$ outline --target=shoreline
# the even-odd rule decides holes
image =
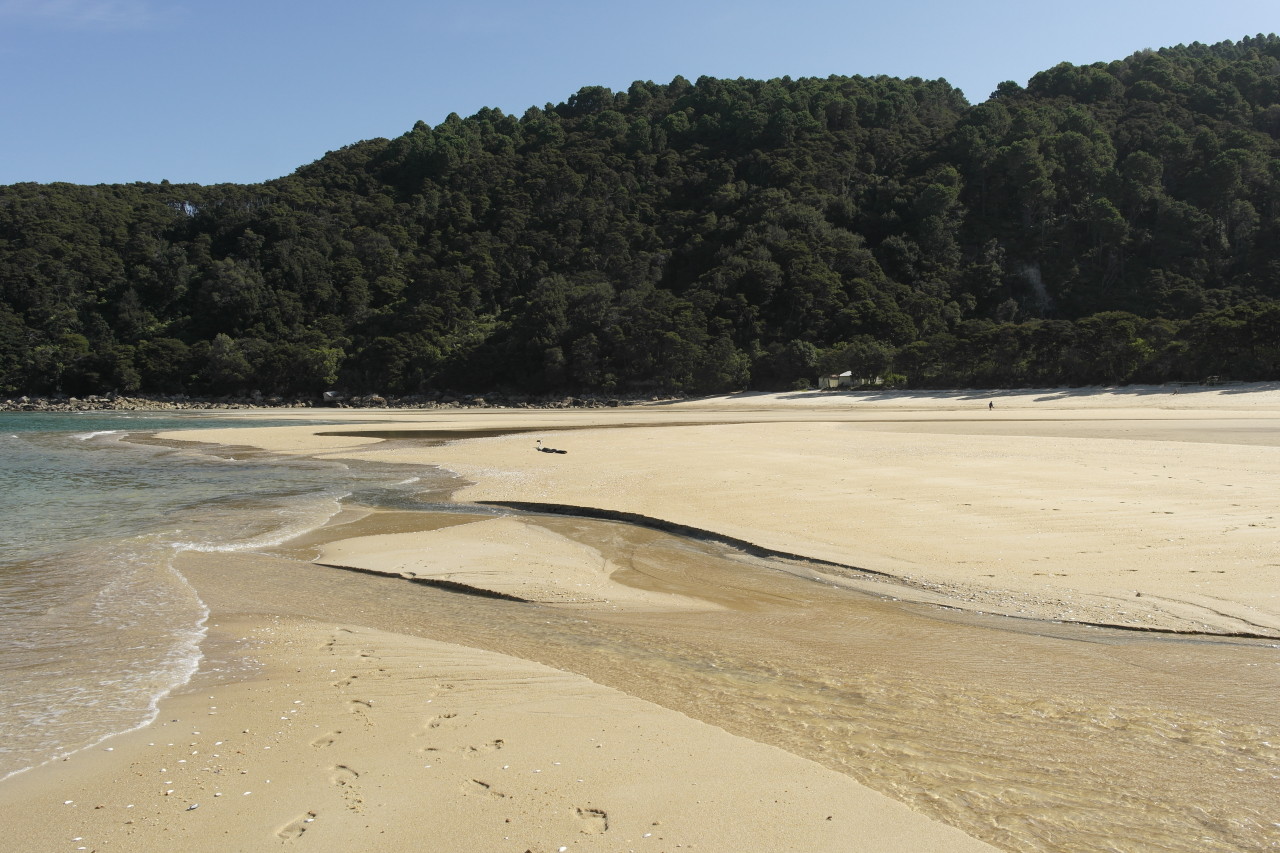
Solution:
[[[218,555],[189,553],[179,568],[210,596],[211,616],[206,657],[192,681],[163,700],[153,723],[0,783],[0,807],[8,817],[9,837],[22,839],[20,849],[220,851],[303,844],[314,850],[583,851],[766,848],[841,852],[855,836],[867,851],[989,853],[995,849],[832,770],[569,673],[508,655],[367,627],[360,618],[330,622],[299,615],[253,612],[264,573],[287,589],[290,562],[252,554]]]

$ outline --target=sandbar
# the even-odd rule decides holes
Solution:
[[[1156,630],[1280,636],[1280,516],[1274,502],[1275,483],[1280,482],[1280,388],[1270,385],[1217,388],[1143,388],[1004,392],[747,394],[670,404],[613,409],[335,412],[353,423],[347,428],[306,426],[204,431],[187,439],[246,444],[276,452],[445,468],[471,483],[453,495],[459,501],[585,507],[658,519],[760,546],[888,576],[907,587],[894,593],[994,613]],[[464,430],[504,432],[433,443],[434,430],[453,436]],[[536,452],[538,439],[568,451],[562,455]]]

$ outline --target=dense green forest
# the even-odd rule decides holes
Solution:
[[[333,151],[286,177],[256,185],[14,185],[0,188],[0,393],[301,393],[336,387],[359,393],[407,394],[432,389],[696,393],[793,387],[822,373],[895,374],[914,387],[1007,387],[1195,380],[1211,374],[1243,380],[1280,379],[1280,37],[1259,35],[1239,42],[1145,50],[1113,63],[1055,66],[974,106],[944,80],[848,77],[634,82],[626,92],[586,87],[562,102],[513,116],[491,109]]]

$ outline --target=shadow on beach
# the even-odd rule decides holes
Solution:
[[[1052,403],[1093,398],[1110,398],[1119,400],[1205,394],[1244,394],[1280,391],[1280,382],[1262,382],[1248,383],[1220,382],[1212,384],[1188,383],[1171,383],[1159,385],[1091,386],[1058,388],[885,390],[879,389],[814,390],[779,393],[775,392],[747,391],[724,395],[724,399],[736,402],[771,399],[779,401],[806,402],[845,400],[851,403],[864,403],[934,404],[952,402],[959,404],[990,401]]]

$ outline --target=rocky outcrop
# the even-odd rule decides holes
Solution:
[[[158,396],[91,395],[83,397],[58,396],[42,397],[24,396],[0,400],[0,411],[70,412],[83,411],[197,411],[287,408],[336,408],[453,409],[494,408],[555,409],[615,407],[674,400],[680,397],[653,395],[634,397],[565,396],[539,397],[491,392],[481,395],[435,391],[423,394],[398,397],[375,394],[345,395],[331,392],[321,397],[267,396],[257,393],[241,397],[194,398],[183,395]]]

